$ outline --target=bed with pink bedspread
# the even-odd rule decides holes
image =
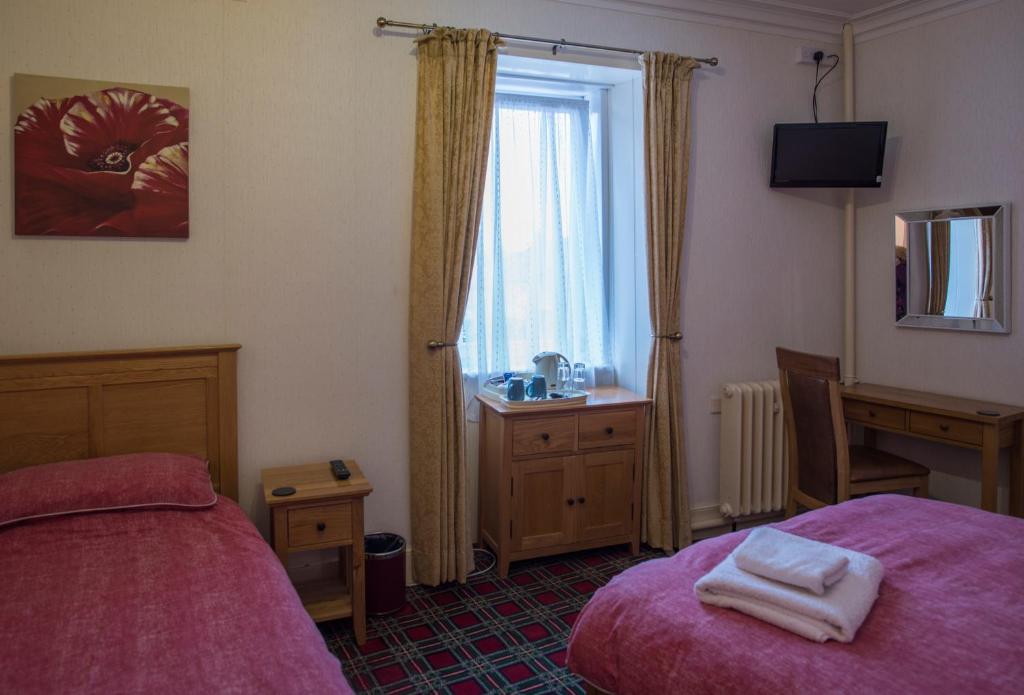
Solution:
[[[141,504],[122,510],[29,517],[0,527],[0,693],[351,693],[338,661],[330,654],[275,555],[237,504],[221,495],[204,508],[162,508]],[[50,466],[33,468],[33,473],[48,473]],[[206,496],[212,494],[206,477]]]
[[[632,693],[1024,693],[1024,520],[940,502],[895,495],[881,495],[852,501],[799,516],[776,525],[787,532],[869,554],[881,561],[886,571],[877,602],[852,643],[816,643],[732,610],[700,604],[693,592],[694,582],[725,558],[748,535],[742,531],[698,543],[670,558],[649,561],[624,572],[595,594],[575,623],[568,650],[568,667],[596,687],[621,695]]]

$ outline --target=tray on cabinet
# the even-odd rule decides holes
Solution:
[[[508,400],[503,392],[487,385],[480,391],[479,395],[502,404],[510,409],[518,409],[529,410],[542,409],[546,407],[564,407],[568,405],[580,405],[585,403],[590,395],[587,391],[568,389],[554,391],[564,396],[551,398],[550,393],[547,398],[541,399],[528,398],[522,401]]]

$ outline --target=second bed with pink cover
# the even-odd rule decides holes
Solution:
[[[35,518],[0,528],[0,693],[42,693],[351,693],[340,667],[302,606],[280,562],[236,503],[220,496],[214,505],[204,509],[139,508]]]
[[[816,643],[732,610],[700,604],[693,591],[694,582],[724,559],[748,534],[741,532],[703,541],[669,558],[649,561],[622,573],[597,592],[579,616],[570,639],[567,666],[590,683],[612,693],[739,693],[824,692],[847,693],[1021,692],[1024,687],[1024,520],[950,504],[896,495],[882,495],[851,501],[802,515],[776,525],[783,531],[873,555],[886,569],[878,600],[852,643]]]

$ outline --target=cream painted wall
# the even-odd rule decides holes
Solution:
[[[858,219],[858,355],[860,379],[1015,404],[1024,404],[1024,283],[1020,271],[1024,257],[1024,231],[1020,209],[1024,206],[1024,150],[1020,113],[1024,103],[1024,3],[1014,0],[998,3],[857,45],[857,118],[889,120],[886,184],[878,191],[860,193]],[[1012,203],[1013,261],[1012,334],[996,336],[897,328],[893,324],[893,213],[898,210],[947,207],[988,202]],[[976,453],[888,436],[879,444],[917,459],[933,469],[931,493],[938,498],[978,505],[980,494],[980,472]]]
[[[722,68],[698,72],[694,89],[692,177],[685,253],[684,366],[687,443],[694,505],[717,505],[717,420],[708,407],[722,381],[772,376],[775,344],[833,353],[840,349],[840,214],[831,195],[779,193],[766,187],[772,122],[808,119],[811,73],[792,62],[797,40],[539,0],[509,2],[304,0],[6,0],[0,4],[0,209],[0,354],[239,341],[241,502],[261,525],[267,516],[257,496],[260,468],[344,454],[359,459],[376,488],[367,508],[368,528],[408,532],[406,331],[416,68],[409,37],[375,37],[373,21],[379,14],[598,42],[721,57]],[[9,75],[17,72],[189,86],[192,105],[191,238],[188,242],[18,239],[11,236]],[[830,78],[823,95],[824,114],[837,115],[837,84]]]

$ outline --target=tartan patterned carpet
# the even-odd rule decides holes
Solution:
[[[565,669],[565,650],[572,623],[594,591],[626,568],[663,554],[646,548],[634,559],[625,546],[512,563],[508,579],[500,580],[494,570],[470,579],[466,585],[451,584],[435,588],[409,587],[406,607],[395,615],[368,619],[367,642],[361,649],[355,644],[348,619],[319,624],[329,649],[341,660],[345,675],[357,693],[450,693],[458,695],[481,693],[514,693],[583,692],[581,682]]]

